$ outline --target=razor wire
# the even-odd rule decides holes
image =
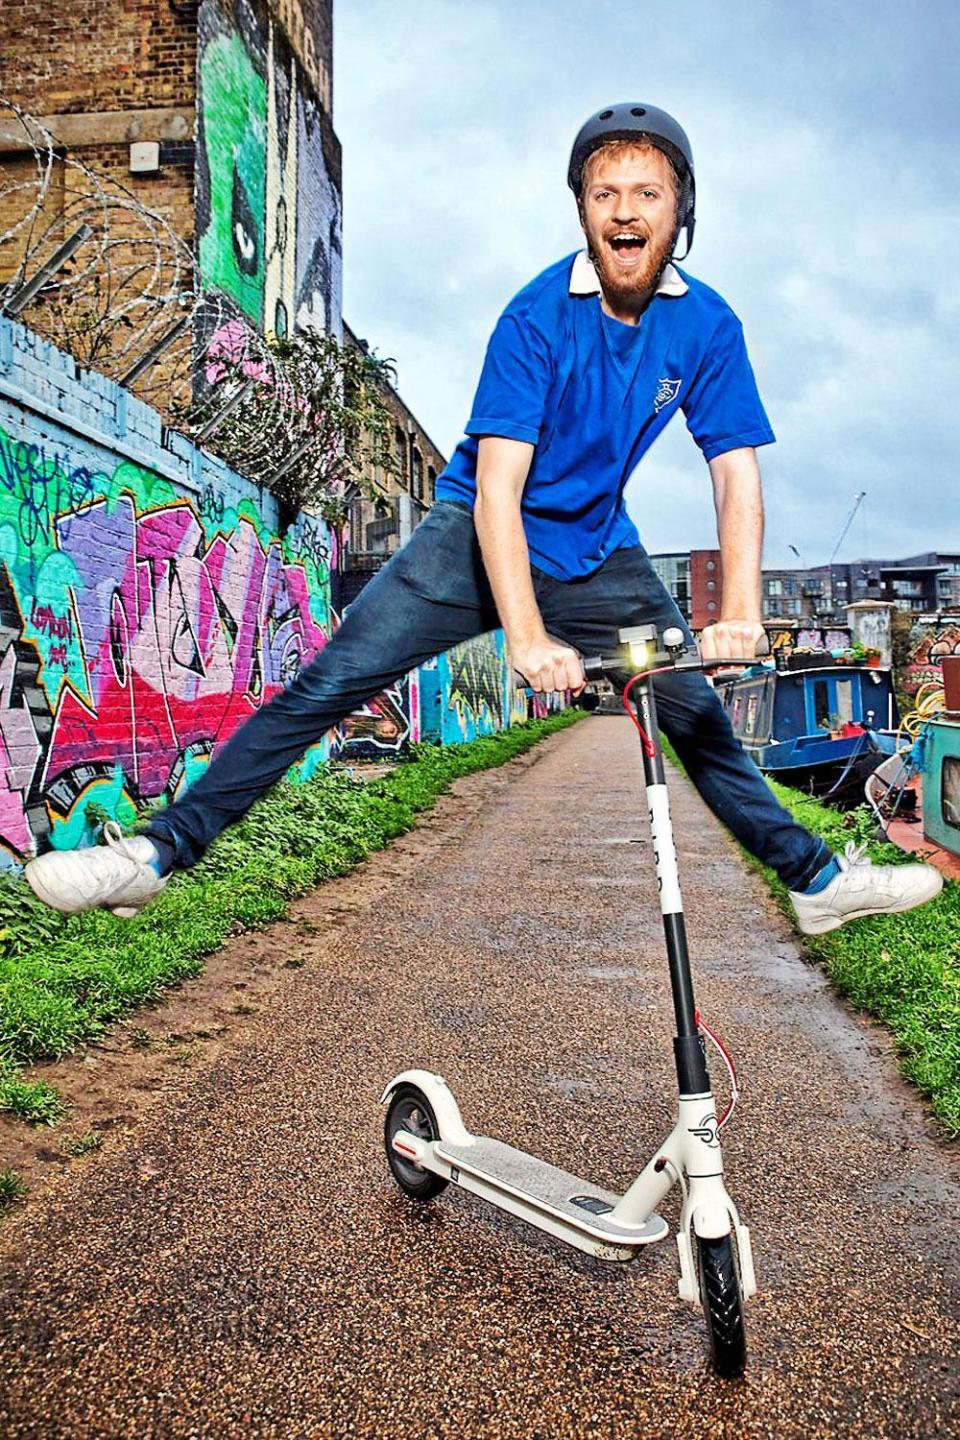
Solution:
[[[313,387],[301,364],[291,368],[230,298],[203,283],[192,252],[164,216],[146,206],[112,173],[93,169],[65,151],[44,124],[0,96],[0,311],[73,356],[79,365],[109,377],[155,408],[166,423],[219,455],[247,476],[268,487],[300,468],[320,478],[337,472],[330,455],[330,437],[307,394]]]

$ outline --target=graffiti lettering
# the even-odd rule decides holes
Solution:
[[[83,466],[67,472],[58,458],[48,459],[43,447],[29,442],[14,442],[0,431],[0,487],[20,500],[15,514],[18,532],[23,545],[31,548],[42,538],[49,538],[49,519],[64,510],[78,507],[93,495],[99,478]]]
[[[200,514],[202,518],[215,525],[223,523],[226,507],[224,497],[216,493],[211,485],[207,485],[202,492],[200,503]]]
[[[73,635],[72,617],[70,613],[56,615],[48,605],[39,605],[34,601],[30,613],[31,622],[38,631],[60,639],[71,639]]]

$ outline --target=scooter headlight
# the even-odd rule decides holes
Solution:
[[[648,668],[653,654],[653,643],[648,640],[630,640],[629,645],[629,651],[632,664],[638,672]]]

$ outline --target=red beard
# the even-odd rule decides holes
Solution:
[[[641,310],[653,295],[674,248],[675,235],[657,245],[648,238],[642,249],[622,251],[620,260],[609,243],[609,235],[618,232],[608,230],[606,234],[598,237],[588,235],[589,253],[606,296],[619,308],[630,310]],[[643,231],[638,228],[634,233],[642,235]]]

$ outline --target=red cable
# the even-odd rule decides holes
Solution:
[[[700,1012],[695,1010],[695,1024],[709,1036],[720,1052],[726,1063],[732,1079],[734,1092],[727,1104],[726,1108],[717,1123],[718,1130],[722,1128],[733,1109],[735,1104],[735,1095],[738,1090],[736,1065],[732,1056],[718,1035],[703,1019]]]
[[[640,735],[644,751],[648,758],[653,758],[657,752],[656,747],[643,728],[640,722],[635,709],[630,702],[630,693],[634,685],[639,681],[651,675],[671,672],[676,668],[672,665],[668,665],[635,674],[629,681],[623,691],[622,702],[625,710]]]

